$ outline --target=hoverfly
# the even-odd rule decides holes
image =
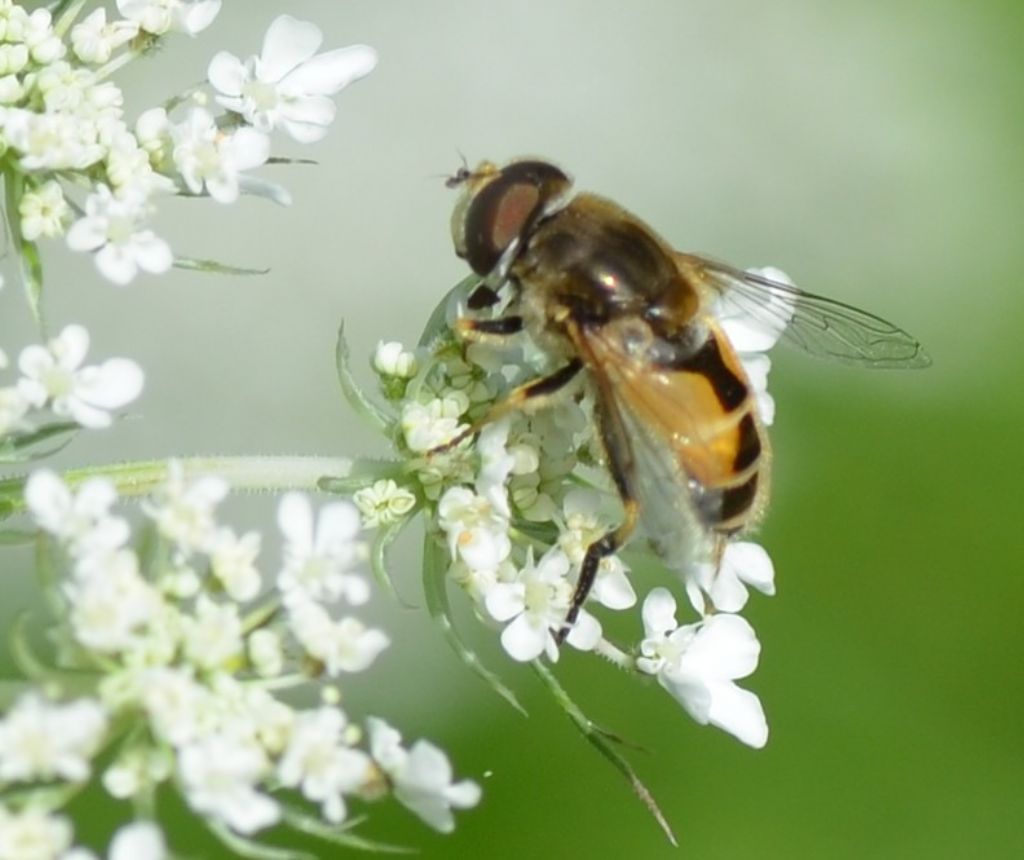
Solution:
[[[483,280],[467,301],[472,310],[498,303],[498,291],[507,285],[513,292],[507,313],[496,319],[460,318],[456,329],[465,337],[503,337],[526,330],[558,368],[513,390],[471,429],[442,448],[451,447],[486,424],[514,410],[540,407],[582,373],[594,391],[597,426],[609,469],[625,510],[621,524],[587,547],[565,624],[555,635],[559,643],[572,626],[594,582],[601,559],[617,551],[640,525],[667,565],[681,571],[696,560],[720,561],[727,539],[757,524],[767,502],[770,462],[769,443],[756,406],[752,385],[717,316],[740,312],[812,354],[870,368],[919,368],[931,363],[919,343],[904,330],[872,314],[694,254],[676,252],[643,221],[609,200],[587,193],[571,194],[571,179],[555,165],[539,160],[518,160],[501,167],[485,161],[472,170],[464,165],[446,184],[463,189],[451,219],[455,250]]]

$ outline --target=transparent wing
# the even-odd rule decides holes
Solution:
[[[919,342],[905,330],[875,315],[827,298],[805,292],[791,285],[696,255],[677,253],[677,263],[684,275],[692,279],[716,300],[722,314],[749,317],[812,355],[874,369],[927,367],[932,361]]]

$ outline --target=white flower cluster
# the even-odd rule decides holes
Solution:
[[[176,120],[162,107],[146,110],[131,124],[125,114],[123,92],[108,76],[173,31],[195,35],[209,26],[220,10],[220,0],[116,0],[121,19],[107,21],[107,10],[100,7],[76,22],[84,4],[74,2],[57,23],[45,8],[30,12],[13,0],[0,0],[0,148],[6,152],[4,170],[18,208],[7,216],[16,220],[15,235],[26,244],[63,235],[72,250],[92,253],[100,273],[115,284],[128,285],[140,272],[165,273],[175,261],[170,246],[147,226],[161,193],[205,194],[221,203],[232,203],[243,190],[286,203],[286,191],[247,174],[270,157],[269,133],[278,128],[300,143],[322,139],[335,115],[331,96],[372,70],[377,57],[370,47],[356,46],[317,54],[323,37],[316,26],[282,14],[268,28],[261,54],[242,61],[222,51],[209,66],[209,83],[224,112],[215,117],[204,105],[208,97],[199,89],[175,100],[184,114]],[[72,199],[78,188],[86,189],[83,201]]]
[[[17,364],[20,375],[14,384],[0,387],[0,440],[13,435],[30,436],[38,424],[30,414],[46,410],[59,419],[72,421],[85,428],[101,428],[111,425],[113,411],[124,407],[140,395],[143,384],[143,371],[134,361],[122,358],[109,359],[98,365],[83,366],[89,345],[89,334],[81,325],[68,325],[46,345],[30,345],[21,351]],[[4,356],[0,352],[0,368],[5,366]]]
[[[368,719],[364,729],[339,707],[338,678],[369,669],[390,641],[385,633],[362,622],[353,611],[369,599],[370,585],[359,569],[366,552],[358,537],[359,515],[349,502],[327,503],[315,514],[308,497],[294,492],[283,497],[277,515],[283,538],[282,558],[272,583],[258,570],[259,533],[238,534],[217,521],[217,508],[229,489],[224,480],[207,476],[189,482],[179,464],[171,464],[167,482],[143,507],[150,535],[142,552],[131,545],[131,525],[112,511],[118,497],[111,483],[96,477],[73,489],[51,471],[34,471],[25,488],[25,504],[38,526],[62,549],[67,573],[54,585],[53,602],[60,607],[52,637],[61,644],[55,675],[82,670],[99,679],[90,695],[67,700],[47,684],[52,699],[30,690],[0,720],[0,858],[30,855],[4,853],[4,838],[39,845],[32,857],[80,859],[88,854],[64,855],[71,839],[70,825],[52,807],[52,781],[83,786],[91,777],[101,750],[111,750],[99,781],[117,799],[148,797],[161,784],[176,785],[193,811],[237,840],[316,810],[326,827],[351,820],[351,802],[376,800],[389,792],[432,827],[445,832],[454,828],[452,809],[475,806],[481,791],[472,781],[454,782],[446,754],[425,740],[404,749],[397,732],[379,719]],[[110,857],[163,857],[163,837],[151,829],[118,834]],[[321,705],[296,708],[278,693],[313,681],[324,685]],[[149,848],[136,855],[121,846],[145,839]],[[17,805],[7,803],[4,788],[17,788]]]
[[[544,357],[528,342],[514,352],[442,337],[432,351],[415,354],[396,342],[379,345],[372,362],[385,396],[399,412],[389,429],[407,468],[406,484],[382,480],[356,494],[366,528],[378,527],[423,509],[428,525],[446,545],[450,563],[448,576],[466,591],[483,621],[500,626],[504,651],[517,661],[558,658],[556,634],[564,624],[586,549],[622,521],[621,504],[600,463],[604,460],[590,420],[592,393],[583,385],[557,403],[530,414],[518,413],[488,425],[471,441],[467,430],[514,385],[539,374]],[[746,604],[749,586],[766,594],[774,594],[774,570],[768,554],[756,543],[735,540],[727,544],[718,563],[698,563],[682,573],[682,585],[698,618],[691,624],[676,623],[676,600],[664,586],[650,590],[641,607],[643,637],[626,650],[605,638],[598,611],[630,609],[638,603],[626,562],[617,553],[601,560],[593,589],[565,641],[574,647],[598,653],[622,666],[653,676],[699,722],[720,727],[754,748],[766,744],[768,727],[758,697],[735,684],[755,670],[761,648],[751,626],[737,614]],[[750,377],[762,423],[771,424],[775,405],[767,392],[768,356],[780,333],[746,316],[721,314],[722,324]],[[786,281],[782,272],[764,270],[767,276]],[[442,451],[434,450],[459,439],[459,443]]]

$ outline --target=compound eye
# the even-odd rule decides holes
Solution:
[[[539,206],[540,194],[536,185],[520,182],[509,183],[499,178],[482,188],[468,210],[465,226],[465,257],[472,267],[478,274],[488,274],[495,268],[504,252],[527,231]]]

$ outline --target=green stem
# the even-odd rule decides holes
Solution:
[[[95,72],[95,79],[97,82],[102,81],[118,71],[129,63],[142,55],[143,51],[135,48],[130,48],[113,58]]]
[[[313,456],[228,456],[224,457],[196,457],[174,458],[181,464],[186,480],[215,475],[225,478],[234,490],[269,491],[292,490],[317,490],[320,479],[326,476],[347,476],[360,465],[351,459]],[[166,480],[170,460],[152,460],[72,469],[64,473],[63,478],[72,488],[92,478],[104,477],[112,481],[122,497],[146,496]],[[20,510],[24,505],[22,497],[26,476],[0,481],[0,500],[9,501],[12,510]]]
[[[63,4],[59,11],[59,16],[54,25],[54,30],[55,34],[63,38],[77,18],[85,4],[88,0],[71,0],[71,2]]]

